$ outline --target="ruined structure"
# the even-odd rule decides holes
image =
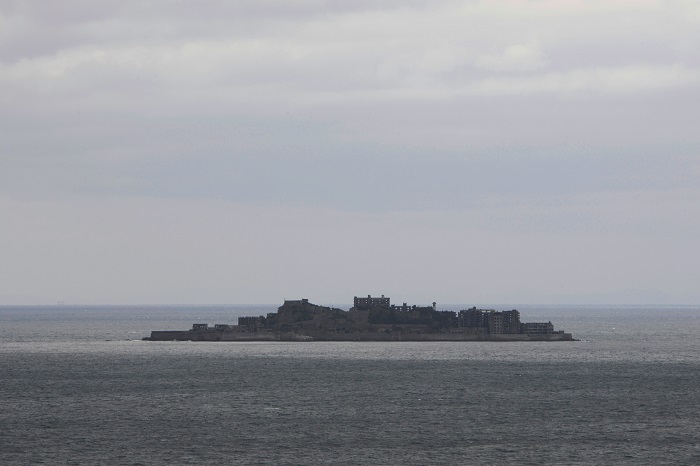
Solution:
[[[460,311],[438,311],[434,302],[431,306],[409,306],[406,302],[400,306],[392,305],[389,297],[354,297],[354,305],[349,311],[312,304],[306,299],[285,301],[275,313],[270,313],[265,316],[238,317],[238,325],[217,324],[212,327],[206,324],[194,324],[191,330],[175,331],[154,331],[145,339],[157,341],[176,340],[209,341],[573,341],[572,334],[561,331],[555,331],[552,323],[521,323],[518,310],[501,311],[472,308]]]

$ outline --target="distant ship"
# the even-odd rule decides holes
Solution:
[[[308,299],[288,300],[273,313],[262,316],[238,317],[238,325],[220,324],[194,324],[190,330],[164,330],[154,331],[143,340],[160,341],[397,341],[574,341],[572,334],[554,330],[552,322],[521,323],[518,310],[499,311],[474,307],[457,312],[451,311],[438,311],[435,303],[431,306],[391,305],[389,297],[355,297],[353,306],[348,312],[341,309],[311,304]]]

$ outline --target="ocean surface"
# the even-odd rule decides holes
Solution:
[[[519,309],[523,321],[549,321],[582,341],[570,342],[390,342],[222,343],[141,341],[151,330],[186,329],[194,323],[235,323],[238,316],[267,314],[276,306],[0,306],[0,464],[146,464],[387,464],[700,464],[700,306],[487,306],[498,309]]]

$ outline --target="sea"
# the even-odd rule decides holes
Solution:
[[[152,330],[185,330],[195,323],[236,323],[237,316],[274,313],[275,305],[159,306],[0,306],[0,465],[152,465],[195,464],[291,465],[572,464],[700,464],[700,306],[498,306],[478,306],[505,310],[517,308],[524,322],[550,321],[580,341],[562,342],[143,342]],[[467,304],[444,308],[454,310],[473,306]]]

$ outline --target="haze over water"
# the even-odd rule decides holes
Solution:
[[[519,306],[524,321],[551,320],[557,328],[572,332],[579,342],[441,343],[235,343],[153,342],[139,340],[155,329],[185,329],[195,322],[232,323],[239,315],[271,312],[275,306],[233,306],[94,307],[90,306],[0,307],[0,409],[0,462],[7,464],[45,463],[50,464],[512,464],[695,464],[700,458],[700,340],[700,308],[688,306],[647,307]]]

